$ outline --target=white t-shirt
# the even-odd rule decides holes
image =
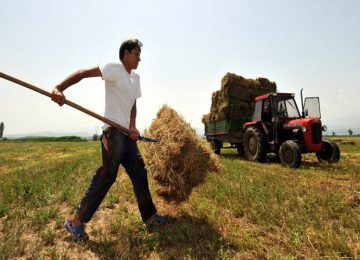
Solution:
[[[131,110],[137,98],[141,97],[140,80],[140,76],[131,70],[131,74],[128,73],[122,63],[116,63],[114,62],[99,66],[102,75],[102,79],[105,80],[105,111],[104,116],[109,119],[121,125],[126,128],[129,128]],[[103,127],[103,130],[110,126],[106,123]]]

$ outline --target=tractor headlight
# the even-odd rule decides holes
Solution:
[[[302,127],[301,129],[303,133],[306,133],[307,130],[306,127]]]
[[[327,130],[327,126],[325,125],[322,126],[322,131],[326,132]]]

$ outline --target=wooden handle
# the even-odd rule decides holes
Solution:
[[[122,132],[128,135],[130,135],[130,131],[126,128],[104,117],[85,108],[69,100],[65,100],[65,104],[83,112],[102,121],[118,129]],[[39,93],[49,97],[50,97],[51,99],[52,95],[51,93],[44,90],[35,86],[20,80],[8,75],[1,72],[0,73],[0,77],[32,90]]]

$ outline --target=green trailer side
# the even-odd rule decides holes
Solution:
[[[226,142],[233,144],[242,143],[243,133],[244,135],[243,123],[247,122],[247,118],[243,117],[244,118],[229,118],[216,121],[210,121],[205,123],[205,135],[208,141],[217,140],[223,143]]]

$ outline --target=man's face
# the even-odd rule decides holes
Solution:
[[[125,51],[124,61],[126,62],[131,69],[135,69],[137,68],[140,61],[141,61],[140,56],[141,53],[139,49],[138,48],[134,48],[131,52]]]

